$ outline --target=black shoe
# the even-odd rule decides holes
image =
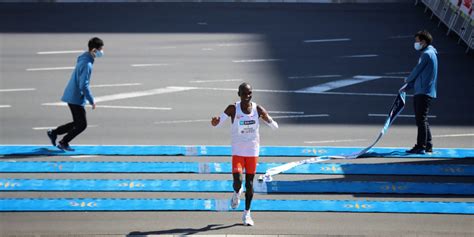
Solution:
[[[59,142],[57,146],[59,149],[66,151],[73,151],[75,150],[68,145],[70,144],[64,144],[63,142]]]
[[[431,144],[427,144],[426,149],[425,147],[425,152],[428,153],[432,153],[433,151],[433,145]]]
[[[406,150],[406,153],[415,154],[425,154],[425,147],[420,146],[416,145],[411,149],[410,150]]]
[[[52,145],[55,146],[56,146],[56,142],[57,136],[58,135],[54,134],[52,129],[49,129],[47,132],[47,136],[48,136],[50,140]]]

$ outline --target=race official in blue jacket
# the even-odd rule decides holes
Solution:
[[[407,153],[418,154],[424,154],[427,152],[432,152],[433,148],[432,138],[428,120],[428,115],[432,102],[437,96],[438,63],[437,54],[437,50],[432,45],[433,38],[429,32],[425,30],[426,31],[420,31],[415,34],[415,39],[414,48],[421,53],[418,63],[407,78],[405,79],[406,87],[401,90],[405,91],[414,89],[414,107],[416,124],[418,129],[417,134],[417,142],[413,148],[407,151]]]
[[[67,103],[71,111],[73,119],[74,121],[60,126],[55,129],[48,130],[47,134],[53,146],[56,146],[56,140],[58,135],[67,134],[58,142],[57,147],[63,150],[70,151],[74,150],[68,145],[73,139],[87,128],[87,123],[85,107],[87,102],[92,105],[92,109],[95,109],[95,101],[90,89],[90,80],[95,58],[103,56],[103,49],[104,43],[100,38],[94,37],[88,41],[88,51],[85,52],[78,57],[76,66],[66,87],[61,100]]]

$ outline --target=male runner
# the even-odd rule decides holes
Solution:
[[[231,118],[232,162],[233,184],[234,192],[231,201],[231,207],[234,209],[238,207],[240,203],[240,197],[242,193],[242,178],[243,168],[246,172],[245,179],[245,210],[242,218],[244,225],[254,226],[254,222],[251,217],[250,212],[250,208],[253,195],[253,182],[256,172],[256,168],[258,160],[260,143],[259,132],[259,117],[273,129],[277,129],[278,125],[269,115],[264,108],[251,101],[252,95],[252,89],[249,83],[242,83],[238,89],[238,95],[242,101],[229,105],[219,117],[213,117],[211,121],[212,126],[220,126],[229,117]]]

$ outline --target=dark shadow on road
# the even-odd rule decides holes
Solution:
[[[184,3],[30,3],[14,4],[2,3],[0,7],[0,33],[82,33],[95,34],[118,33],[136,34],[140,33],[153,34],[186,33],[215,34],[230,33],[259,35],[266,46],[258,56],[283,60],[264,63],[257,66],[241,65],[242,68],[252,68],[247,78],[256,84],[253,89],[265,89],[294,91],[336,80],[350,79],[358,75],[381,75],[385,78],[330,90],[339,93],[375,93],[396,94],[403,81],[397,73],[410,71],[416,64],[419,55],[412,49],[413,39],[411,35],[421,29],[427,29],[432,33],[439,51],[440,63],[438,89],[439,98],[433,104],[431,113],[438,116],[432,120],[432,125],[447,125],[470,126],[474,125],[474,114],[465,110],[474,107],[473,89],[474,55],[464,53],[465,48],[457,44],[457,38],[446,35],[446,28],[438,27],[436,19],[431,21],[421,5],[415,6],[411,3],[357,4],[320,4]],[[367,116],[371,114],[386,114],[394,97],[357,95],[280,93],[283,103],[272,105],[272,109],[279,110],[302,111],[306,114],[330,114],[329,119],[303,118],[289,121],[289,123],[310,124],[383,124],[383,118]],[[305,40],[329,39],[350,37],[350,42],[304,43]],[[183,42],[190,44],[203,42],[190,36],[183,36]],[[412,100],[408,99],[405,114],[413,114]],[[415,124],[414,119],[399,120],[395,124]],[[355,55],[378,55],[366,58],[350,57]],[[244,52],[249,57],[256,57],[254,52]],[[262,68],[274,71],[268,76]],[[180,42],[156,42],[165,45]],[[259,96],[263,97],[264,92],[254,94]],[[196,77],[205,77],[208,75],[196,75]]]
[[[226,229],[238,226],[245,226],[242,224],[225,225],[219,224],[212,224],[206,226],[202,228],[179,228],[166,230],[154,231],[144,232],[136,231],[132,232],[127,235],[129,237],[139,236],[146,235],[159,235],[170,234],[189,235],[202,233],[204,232],[217,230]]]

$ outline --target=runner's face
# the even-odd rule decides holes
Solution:
[[[252,97],[252,88],[251,90],[250,86],[246,86],[248,87],[244,87],[240,94],[241,101],[246,102],[250,102],[250,101]]]

